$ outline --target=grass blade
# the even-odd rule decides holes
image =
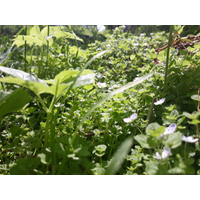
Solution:
[[[128,137],[120,146],[118,150],[114,153],[113,158],[112,158],[110,163],[105,173],[105,175],[115,175],[120,168],[123,163],[124,160],[126,155],[127,155],[133,143],[133,139],[130,137]]]

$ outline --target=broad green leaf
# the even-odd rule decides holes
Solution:
[[[15,77],[20,78],[26,81],[38,82],[43,84],[47,86],[48,86],[46,82],[45,81],[34,76],[30,74],[20,70],[10,68],[6,67],[0,66],[0,71],[1,71],[7,74],[11,75]]]
[[[183,66],[186,65],[188,66],[191,65],[190,61],[186,60],[183,61]]]
[[[93,86],[92,84],[88,85],[84,85],[83,88],[86,90],[90,90],[94,87]]]
[[[48,27],[47,26],[42,29],[40,34],[43,36],[48,37]],[[49,26],[49,34],[51,35],[53,32],[54,34],[54,30],[52,26]]]
[[[69,70],[67,71],[63,71],[61,72],[57,75],[56,76],[54,80],[55,80],[55,83],[57,83],[59,79],[59,84],[60,83],[68,83],[75,80],[75,79],[80,72],[80,71],[75,70],[71,71]],[[93,71],[89,70],[84,70],[81,74],[81,75],[94,74]],[[73,76],[74,78],[72,78]]]
[[[131,55],[130,58],[130,60],[134,60],[135,59],[135,55]]]
[[[20,35],[15,38],[13,43],[12,46],[17,45],[17,47],[18,47],[25,44],[25,42],[31,46],[35,43],[37,45],[42,46],[42,40],[39,39],[33,36],[29,35]]]
[[[193,48],[195,48],[192,50],[200,49],[200,44],[194,44]]]
[[[39,82],[27,81],[24,80],[20,78],[7,77],[5,78],[0,78],[0,82],[9,83],[19,85],[23,87],[27,88],[31,90],[36,94],[40,94],[44,92],[54,94],[51,88],[47,86],[46,85]]]
[[[145,171],[146,171],[148,175],[165,175],[167,174],[167,170],[166,166],[161,164],[157,162],[147,162],[146,165]]]
[[[163,132],[164,134],[165,128],[164,126],[161,126],[157,123],[152,123],[148,125],[146,129],[146,133],[149,135],[154,136],[152,137],[157,137],[161,135]]]
[[[33,36],[41,41],[41,45],[39,46],[43,45],[47,45],[47,41],[49,41],[49,45],[50,47],[53,43],[53,39],[51,38],[54,36],[54,32],[52,35],[46,37],[42,35],[36,34],[37,35]]]
[[[164,50],[159,52],[158,56],[157,54],[157,59],[161,61],[162,63],[165,59],[166,61],[167,49]]]
[[[193,158],[186,158],[188,159],[184,160],[184,164],[188,166],[192,165],[195,161],[195,159]]]
[[[27,132],[27,131],[22,128],[18,126],[12,126],[10,129],[10,131],[12,135],[12,137],[16,137],[20,135],[24,135],[25,136]]]
[[[198,111],[194,111],[192,114],[186,113],[188,112],[183,112],[183,115],[190,119],[197,119],[200,115],[200,111],[196,112]]]
[[[17,159],[17,164],[11,168],[10,173],[12,175],[29,175],[33,174],[33,170],[36,169],[40,162],[40,159],[38,157],[34,157],[30,156],[31,157],[25,156],[27,157]]]
[[[188,123],[192,124],[196,125],[194,124],[199,124],[200,122],[199,120],[195,119],[194,119],[190,122]]]
[[[187,112],[183,112],[183,115],[190,119],[192,119],[191,114]]]
[[[54,31],[55,29],[56,32],[54,34],[55,37],[58,38],[63,37],[71,39],[75,39],[83,42],[83,40],[75,35],[73,32],[73,34],[68,32],[65,32],[62,27],[52,27]]]
[[[92,84],[94,82],[95,74],[90,70],[85,70],[81,73],[84,75],[82,75],[77,78],[77,75],[81,72],[77,71],[64,71],[60,73],[55,77],[55,81],[48,82],[48,83],[52,83],[54,84],[50,87],[52,92],[55,93],[56,89],[56,84],[59,80],[59,86],[57,90],[57,96],[58,96],[71,85],[73,84],[73,88],[74,88],[78,87]],[[74,84],[74,80],[75,82],[76,80],[75,84]]]
[[[17,89],[9,95],[6,98],[0,105],[0,118],[6,114],[13,112],[15,112],[24,107],[31,99],[32,98],[28,95],[28,91],[22,89],[22,88],[18,88],[20,89]]]
[[[144,148],[145,148],[149,149],[154,148],[155,144],[155,141],[149,136],[142,134],[138,135],[137,135],[133,138]]]
[[[158,56],[154,53],[151,53],[150,56],[150,58],[154,59],[155,58]]]
[[[187,55],[189,53],[185,50],[180,50],[179,49],[180,55]]]
[[[105,175],[113,175],[117,173],[117,172],[120,168],[123,163],[124,160],[126,155],[127,155],[130,150],[131,147],[133,143],[133,141],[131,137],[128,137],[120,146],[119,148],[114,154],[112,158],[110,163],[109,164],[107,169],[106,170]]]
[[[185,172],[185,170],[179,167],[176,167],[172,168],[168,170],[168,174],[184,174]]]
[[[176,119],[179,115],[179,112],[177,110],[173,110],[170,114],[170,116],[174,116]]]
[[[182,133],[180,132],[176,132],[174,133],[173,133],[169,135],[168,136],[167,140],[165,141],[164,142],[165,146],[168,146],[173,149],[174,148],[176,148],[182,144]]]
[[[38,25],[34,25],[31,29],[30,31],[30,35],[33,35],[40,34],[40,29]]]

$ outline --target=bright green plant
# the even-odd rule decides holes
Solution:
[[[167,49],[162,51],[157,56],[155,48],[164,46],[169,39],[169,35],[163,32],[153,33],[148,36],[144,34],[137,36],[125,33],[123,27],[116,28],[111,34],[106,34],[107,39],[103,42],[99,41],[90,44],[86,50],[81,49],[75,37],[71,39],[64,36],[64,32],[74,35],[70,28],[48,26],[44,26],[39,28],[40,34],[37,33],[38,27],[27,26],[27,43],[26,56],[28,73],[23,71],[24,67],[24,39],[21,45],[8,51],[4,46],[2,52],[7,52],[1,63],[1,90],[0,105],[2,111],[0,133],[0,174],[7,174],[199,174],[199,92],[199,44],[187,48],[192,54],[188,54],[185,50],[179,51],[171,47],[168,56],[168,69],[166,73]],[[174,25],[174,30],[180,32],[183,27]],[[167,90],[164,91],[166,74],[167,76]],[[42,32],[46,31],[44,37],[40,37]],[[42,43],[35,42],[38,38]],[[55,36],[57,30],[60,36]],[[157,57],[159,63],[155,62]],[[85,59],[90,61],[85,63]]]

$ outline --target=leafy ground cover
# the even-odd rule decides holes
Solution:
[[[87,48],[80,48],[84,41],[75,34],[72,29],[60,26],[47,26],[40,29],[38,25],[23,29],[14,37],[2,36],[0,62],[0,111],[0,174],[27,174],[43,175],[47,174],[58,175],[92,174],[96,175],[111,174],[129,175],[174,174],[200,174],[199,117],[199,97],[200,87],[199,60],[200,52],[199,35],[195,36],[179,37],[184,27],[178,26],[171,26],[170,33],[160,32],[147,35],[142,33],[138,36],[125,32],[123,26],[118,27],[110,34],[106,34],[106,41],[97,40],[93,43],[88,44]]]

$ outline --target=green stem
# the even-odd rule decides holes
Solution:
[[[173,29],[173,25],[171,25],[170,28],[169,41],[168,42],[167,53],[166,64],[165,73],[164,88],[164,93],[166,93],[167,89],[167,84],[168,70],[169,55],[169,53],[170,47],[172,35]]]
[[[147,120],[147,126],[150,122],[153,111],[154,104],[155,100],[155,98],[153,98],[151,103],[148,115]]]
[[[5,90],[3,83],[1,81],[1,85],[4,92]]]
[[[47,113],[47,117],[45,131],[45,135],[44,148],[46,149],[47,148],[48,140],[49,127],[50,125],[51,113],[49,110]]]
[[[42,105],[44,110],[45,110],[47,113],[49,109],[47,108],[39,94],[37,94],[37,96],[39,100]]]
[[[27,45],[26,44],[26,39],[25,42],[25,52],[24,59],[25,57],[24,61],[25,67],[25,72],[27,72],[26,63],[26,49]],[[25,35],[27,35],[27,26],[26,24],[25,31]]]
[[[49,42],[47,39],[47,57],[46,66],[46,70],[44,70],[44,77],[45,79],[46,71],[47,69],[48,71],[48,60],[49,46]],[[47,27],[47,38],[49,35],[49,24]]]

